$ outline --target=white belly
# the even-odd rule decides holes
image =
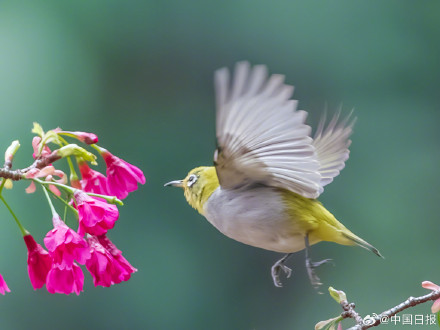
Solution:
[[[205,217],[220,231],[227,236],[243,243],[269,250],[286,253],[299,251],[305,247],[304,239],[305,235],[304,231],[297,225],[294,219],[289,218],[285,212],[282,198],[278,190],[267,187],[261,187],[249,189],[242,189],[226,190],[219,187],[212,194],[204,205],[204,209]]]

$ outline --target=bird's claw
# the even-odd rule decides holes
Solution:
[[[292,273],[292,269],[286,266],[283,262],[285,260],[279,260],[272,266],[271,271],[272,278],[276,287],[282,287],[282,284],[279,277],[281,270],[285,272],[283,273],[286,273],[286,277],[288,278],[290,277]]]
[[[322,284],[319,277],[317,276],[315,272],[315,268],[318,267],[323,264],[330,262],[332,262],[332,259],[326,259],[316,262],[311,261],[310,258],[306,258],[306,267],[309,278],[312,285],[315,289],[318,289]]]

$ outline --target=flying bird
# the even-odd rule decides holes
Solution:
[[[275,74],[269,76],[267,67],[263,65],[252,66],[247,62],[238,62],[231,79],[228,68],[219,69],[215,73],[216,115],[216,126],[217,148],[214,154],[214,166],[195,167],[183,180],[172,181],[164,185],[183,188],[186,201],[223,234],[237,241],[256,247],[287,254],[272,266],[271,273],[275,286],[281,287],[280,272],[284,271],[289,278],[292,270],[284,264],[292,253],[306,249],[306,266],[312,285],[317,288],[321,283],[315,272],[316,267],[331,260],[327,259],[317,262],[311,261],[308,250],[310,246],[321,241],[329,241],[344,245],[358,245],[382,256],[377,249],[353,233],[335,218],[317,199],[325,188],[342,170],[349,155],[350,137],[354,123],[349,116],[340,121],[339,111],[327,124],[324,115],[312,138],[310,126],[305,124],[307,112],[297,109],[297,100],[292,100],[293,86],[285,84],[283,75]]]

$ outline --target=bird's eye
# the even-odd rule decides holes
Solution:
[[[193,174],[188,178],[187,185],[189,187],[191,187],[197,180],[197,176],[194,174]]]

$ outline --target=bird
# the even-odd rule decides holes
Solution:
[[[293,271],[285,263],[292,254],[305,249],[305,265],[312,285],[317,288],[322,284],[314,269],[332,259],[313,262],[308,254],[310,246],[324,240],[344,245],[356,245],[371,251],[378,256],[383,257],[376,248],[349,230],[330,213],[318,199],[324,188],[340,173],[349,157],[350,138],[355,120],[349,115],[341,120],[339,110],[328,123],[324,113],[313,136],[310,127],[306,123],[307,111],[297,109],[297,101],[292,99],[294,86],[286,84],[284,75],[278,74],[269,75],[266,65],[253,65],[243,60],[236,64],[232,74],[227,67],[215,71],[214,80],[216,103],[216,129],[217,147],[214,153],[213,166],[202,166],[192,169],[184,179],[167,182],[165,186],[182,187],[186,201],[224,235],[247,245],[286,254],[271,267],[272,280],[276,287],[282,287],[280,275],[283,271],[288,279]]]

